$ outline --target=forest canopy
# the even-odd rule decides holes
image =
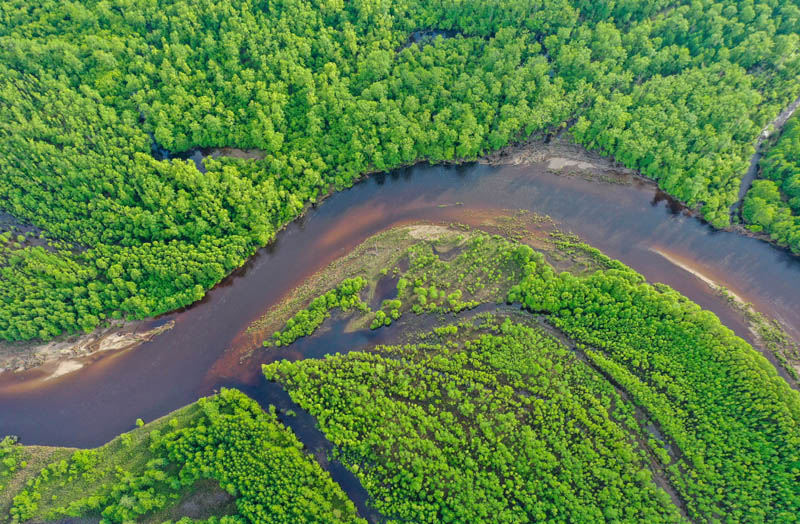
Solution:
[[[696,208],[715,226],[725,226],[758,131],[794,97],[800,68],[800,6],[781,0],[666,1],[506,0],[321,2],[232,0],[62,1],[8,0],[0,6],[0,200],[0,208],[20,220],[0,237],[0,337],[7,340],[49,339],[60,334],[92,329],[109,318],[153,316],[194,302],[322,195],[350,185],[361,175],[419,161],[469,160],[509,144],[567,128],[575,141],[652,176],[668,192]],[[258,148],[262,159],[206,158],[203,173],[187,160],[154,158],[150,151],[157,145],[177,154],[198,147]],[[20,242],[17,237],[23,227],[30,234]]]
[[[409,342],[329,354],[323,359],[282,360],[262,366],[266,377],[286,387],[295,402],[315,416],[320,428],[335,445],[338,458],[360,478],[382,514],[403,522],[617,522],[794,523],[800,510],[800,451],[800,396],[753,347],[737,336],[714,316],[667,286],[647,283],[643,276],[590,247],[570,244],[563,253],[584,252],[594,263],[594,269],[559,271],[548,261],[565,258],[477,232],[458,255],[445,263],[423,242],[408,249],[410,267],[397,282],[397,295],[408,312],[412,290],[400,282],[413,282],[417,289],[462,289],[454,275],[463,275],[465,267],[485,268],[490,274],[470,273],[467,283],[484,282],[495,290],[480,302],[495,305],[491,313],[460,313],[456,319],[435,308],[441,323],[432,329],[403,338]],[[497,306],[493,297],[504,288],[507,305]]]
[[[103,524],[123,524],[146,521],[173,524],[172,520],[153,519],[171,508],[180,514],[182,502],[204,478],[234,501],[231,513],[200,520],[181,517],[175,524],[286,524],[291,523],[366,524],[342,489],[303,447],[293,432],[280,421],[273,406],[265,412],[256,402],[237,390],[223,388],[218,395],[204,398],[146,426],[121,435],[100,448],[88,449],[59,448],[68,454],[61,460],[36,466],[17,459],[33,458],[35,453],[6,439],[0,442],[0,456],[16,455],[0,464],[0,473],[12,463],[11,471],[30,469],[27,483],[8,485],[14,496],[8,515],[0,515],[2,522],[60,521],[68,517],[100,516]]]
[[[7,510],[11,523],[75,517],[102,517],[102,522],[163,522],[159,515],[181,518],[182,501],[223,490],[228,494],[209,521],[179,520],[177,524],[305,523],[310,522],[454,523],[604,522],[772,524],[796,522],[800,507],[800,396],[768,361],[711,314],[664,284],[648,284],[643,276],[560,230],[537,236],[539,249],[475,229],[415,224],[383,232],[362,243],[353,253],[368,247],[379,262],[366,268],[361,256],[343,256],[306,282],[313,291],[256,321],[267,334],[278,319],[286,325],[249,365],[258,366],[272,383],[248,386],[259,402],[229,388],[131,431],[92,451],[58,447],[46,462],[38,446],[22,447],[12,438],[0,439],[0,521]],[[390,311],[391,325],[370,326],[373,305]],[[295,338],[317,336],[315,352],[294,344]],[[329,324],[347,319],[348,342]],[[386,336],[369,340],[370,328]],[[324,327],[332,309],[338,317]]]
[[[789,247],[795,254],[800,254],[800,117],[794,116],[786,124],[779,138],[763,157],[760,166],[762,179],[755,180],[745,199],[742,213],[747,222],[751,223],[750,230],[767,232],[773,240]]]

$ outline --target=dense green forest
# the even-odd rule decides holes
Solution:
[[[532,315],[490,320],[480,326],[468,321],[440,327],[412,344],[380,347],[370,351],[265,365],[266,376],[288,388],[294,400],[314,415],[346,464],[361,478],[383,515],[416,522],[484,521],[489,513],[496,522],[680,521],[685,517],[695,522],[791,523],[800,512],[800,447],[800,395],[778,376],[771,364],[720,323],[719,319],[662,284],[650,285],[639,274],[587,246],[572,244],[556,233],[557,243],[594,261],[595,269],[558,273],[540,252],[497,237],[475,235],[451,262],[444,262],[424,244],[412,247],[410,270],[398,280],[397,296],[405,302],[425,288],[454,290],[465,267],[484,268],[488,275],[471,274],[465,282],[472,292],[478,282],[509,285],[507,299],[541,316],[562,335],[566,348],[531,323]],[[674,490],[685,514],[680,516],[667,494],[654,488],[646,459]],[[449,311],[445,301],[429,311],[439,314]]]
[[[97,450],[57,450],[46,460],[37,457],[41,450],[0,441],[0,509],[11,522],[72,516],[102,516],[105,522],[168,522],[216,524],[330,522],[361,522],[351,501],[314,460],[337,459],[358,478],[385,522],[595,522],[794,523],[800,510],[800,394],[779,377],[770,363],[711,314],[663,284],[648,284],[640,274],[557,229],[537,238],[539,250],[514,240],[465,227],[419,224],[382,232],[320,273],[316,294],[272,311],[284,324],[260,351],[283,351],[286,344],[293,361],[281,360],[262,367],[266,378],[285,388],[298,406],[309,413],[333,446],[330,457],[310,456],[281,421],[295,413],[259,405],[237,390],[227,390],[123,435]],[[361,347],[331,346],[325,358],[297,360],[290,344],[297,338],[313,335],[332,314],[354,320],[350,328],[393,330],[400,343]],[[180,518],[175,509],[194,494],[210,495],[221,490],[229,494],[228,502],[200,521]],[[361,263],[366,245],[375,263]],[[259,318],[262,329],[273,323]]]
[[[624,401],[602,377],[579,363],[572,352],[542,331],[507,320],[500,324],[490,317],[476,328],[471,322],[439,328],[416,344],[382,347],[371,353],[352,353],[297,364],[286,362],[265,367],[268,378],[279,379],[290,391],[294,399],[315,415],[321,428],[340,449],[343,460],[359,475],[381,512],[403,522],[493,522],[497,523],[626,521],[631,522],[684,522],[667,494],[655,486],[643,458],[621,425],[627,423],[635,427],[632,405]]]
[[[796,465],[800,457],[794,444],[800,437],[800,397],[775,372],[773,367],[714,317],[664,285],[647,285],[637,273],[612,269],[579,279],[567,273],[557,274],[540,260],[529,263],[529,275],[509,293],[509,300],[519,300],[530,309],[547,313],[550,321],[584,348],[590,361],[627,392],[635,403],[647,410],[678,448],[681,454],[668,462],[668,471],[677,490],[687,502],[689,515],[710,522],[717,515],[726,515],[726,522],[792,522],[800,512],[800,495]]]
[[[745,199],[742,212],[746,221],[752,224],[749,229],[767,232],[776,242],[789,247],[795,254],[800,254],[800,117],[794,116],[786,124],[777,141],[762,158],[760,166],[762,179],[755,180]]]
[[[142,522],[146,517],[151,523],[153,514],[165,515],[202,479],[212,480],[235,500],[232,513],[201,519],[179,519],[175,524],[318,523],[340,524],[365,522],[356,516],[355,507],[313,458],[305,453],[295,435],[278,421],[274,411],[266,412],[253,400],[236,390],[223,389],[218,396],[205,398],[155,423],[122,435],[103,447],[91,450],[69,450],[64,457],[33,472],[14,499],[8,516],[0,515],[0,521],[16,523],[39,519],[51,520],[72,516],[101,516],[104,524]],[[4,457],[0,470],[4,473],[26,470],[28,449],[5,441],[0,447],[0,457]],[[170,519],[155,521],[173,524]]]
[[[98,326],[108,318],[152,316],[194,302],[320,196],[353,183],[360,175],[423,160],[434,162],[468,160],[511,143],[567,128],[573,139],[655,179],[668,192],[696,208],[715,226],[725,226],[759,129],[794,96],[800,67],[800,6],[783,0],[611,1],[562,0],[356,1],[155,0],[133,1],[8,0],[0,6],[0,206],[19,220],[0,247],[0,337],[9,340],[43,339]],[[154,159],[154,143],[178,153],[196,147],[226,146],[261,149],[263,159],[206,158],[204,174],[188,161]],[[411,42],[410,36],[419,30],[428,35]]]

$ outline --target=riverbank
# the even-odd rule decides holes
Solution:
[[[0,343],[0,374],[11,371],[18,372],[36,369],[43,378],[55,378],[82,368],[87,363],[86,358],[101,352],[126,350],[131,349],[163,332],[166,328],[160,328],[142,333],[136,333],[137,326],[143,323],[138,322],[114,322],[110,327],[99,328],[91,333],[79,336],[63,337],[47,343]],[[480,158],[477,163],[491,166],[524,165],[545,162],[552,173],[567,177],[578,176],[586,180],[604,183],[627,185],[634,179],[657,186],[649,179],[640,175],[634,170],[627,169],[609,159],[570,142],[557,137],[547,141],[538,140],[519,145],[512,145]],[[163,158],[186,159],[193,160],[198,168],[204,172],[203,159],[209,156],[215,158],[223,157],[252,160],[264,159],[265,152],[257,149],[243,149],[231,147],[194,149],[173,156],[156,145],[153,151],[160,151]],[[332,188],[314,203],[307,203],[298,217],[293,221],[283,225],[275,234],[276,239],[292,222],[304,220],[308,213],[338,192]],[[371,171],[361,176],[355,183],[362,183],[367,179],[386,175],[377,171]],[[467,163],[462,159],[457,159],[445,165],[459,166]],[[419,161],[404,168],[409,169],[426,161]],[[219,285],[223,285],[228,276]]]
[[[408,268],[407,248],[421,240],[429,242],[437,256],[445,260],[462,251],[476,230],[464,224],[441,225],[426,223],[417,223],[389,230],[372,237],[342,258],[338,259],[306,280],[247,328],[248,340],[227,354],[226,363],[230,366],[230,358],[237,354],[241,363],[264,345],[268,347],[271,336],[315,297],[323,295],[345,279],[362,277],[368,282],[361,297],[373,310],[379,308],[382,301],[394,298],[393,287]],[[612,267],[614,262],[599,251],[581,241],[578,236],[562,233],[552,219],[523,211],[506,214],[484,215],[473,222],[477,229],[527,244],[545,255],[547,261],[559,272],[566,271],[576,275],[585,275],[600,269]],[[756,310],[752,304],[702,272],[689,261],[654,246],[651,251],[662,257],[672,265],[695,277],[730,306],[732,315],[738,317],[749,333],[739,333],[775,367],[781,377],[797,390],[800,370],[800,346],[783,328],[781,323]],[[374,311],[352,313],[343,321],[345,333],[366,328]],[[504,301],[504,293],[496,293],[481,300]],[[445,249],[437,247],[437,242],[444,242]]]
[[[752,341],[749,326],[723,297],[649,249],[658,246],[680,256],[768,316],[780,320],[793,337],[792,326],[800,327],[800,264],[780,251],[740,235],[715,231],[679,211],[648,182],[630,177],[631,184],[611,184],[586,177],[555,175],[545,162],[527,165],[503,166],[476,164],[461,166],[418,166],[389,173],[374,175],[346,190],[338,192],[287,226],[274,240],[207,293],[206,298],[188,308],[163,316],[160,321],[175,320],[175,327],[130,351],[100,354],[92,364],[54,380],[40,381],[36,372],[0,373],[0,412],[4,412],[8,430],[32,445],[57,443],[85,447],[97,446],[127,428],[138,417],[148,420],[193,401],[223,385],[254,384],[259,372],[235,355],[235,347],[255,348],[247,327],[310,277],[372,236],[393,227],[424,221],[440,224],[459,223],[502,233],[519,209],[531,217],[553,222],[562,232],[572,232],[611,257],[642,273],[649,281],[665,283],[716,315],[739,336]],[[360,344],[360,337],[349,337],[346,342]],[[495,230],[485,226],[494,220]]]
[[[260,370],[260,358],[315,361],[335,353],[377,351],[432,330],[438,337],[450,332],[451,327],[437,332],[435,328],[455,321],[466,325],[486,311],[515,309],[515,313],[537,321],[542,319],[519,311],[518,306],[495,305],[508,299],[508,290],[527,275],[532,251],[505,239],[529,240],[544,254],[545,260],[537,259],[540,268],[545,261],[555,266],[556,272],[569,271],[579,279],[598,269],[611,268],[633,277],[634,273],[574,236],[558,230],[553,219],[522,210],[508,214],[477,213],[469,218],[478,225],[420,222],[392,228],[367,238],[358,246],[309,276],[303,284],[284,295],[284,299],[246,329],[258,341],[307,305],[310,299],[325,293],[345,278],[370,277],[359,298],[370,304],[370,311],[330,320],[317,332],[286,347],[267,347],[252,352],[258,356],[246,365]],[[355,502],[361,516],[366,516],[367,503],[351,495],[350,483],[366,492],[356,477],[363,479],[357,467],[347,475],[339,455],[333,454],[334,445],[328,442],[328,448],[316,444],[326,438],[317,428],[309,441],[309,428],[317,427],[315,419],[292,404],[288,393],[278,385],[260,378],[258,385],[250,388],[235,384],[267,410],[276,405],[279,421],[292,429],[318,462]],[[642,412],[636,419],[642,428],[634,435],[639,447],[652,451],[648,459],[658,485],[665,489],[680,509],[682,500],[656,460],[670,461],[683,456],[679,451],[658,452],[663,442],[669,447],[674,441],[663,437],[662,427],[652,420],[654,412]],[[198,494],[194,487],[179,494],[176,512],[159,514],[159,518],[185,513],[198,498],[216,500],[223,506],[230,503],[216,485],[208,484],[209,489]],[[360,320],[372,317],[377,310],[387,310],[385,299],[401,304],[388,306],[399,310],[390,326],[369,331]],[[46,512],[85,492],[71,486],[51,488],[56,498],[43,497],[41,511]],[[134,433],[116,439],[103,448],[120,452],[100,461],[101,466],[124,456],[125,440],[133,440],[134,449],[138,441]],[[709,285],[713,280],[683,260],[653,249],[661,258],[673,258],[670,263],[692,273]],[[359,331],[376,338],[364,344],[355,337],[343,340],[340,335]],[[685,305],[685,300],[657,285],[655,289]],[[609,379],[627,402],[622,382]],[[565,346],[575,350],[578,345],[571,337]],[[316,345],[320,351],[308,353],[309,344]],[[179,421],[168,425],[174,430],[182,425]],[[338,332],[330,329],[332,323],[343,329]],[[401,285],[401,279],[414,285]]]
[[[547,162],[550,169],[561,172],[565,169],[577,171],[591,171],[603,173],[612,173],[638,177],[642,180],[653,181],[645,177],[635,170],[626,168],[609,157],[603,156],[574,143],[559,136],[555,136],[547,140],[536,140],[507,146],[486,155],[479,159],[479,163],[491,165],[521,165]]]
[[[381,310],[384,301],[396,299],[396,286],[401,276],[412,282],[417,278],[408,277],[409,263],[409,247],[426,243],[440,260],[450,262],[465,250],[475,235],[485,232],[523,243],[543,253],[550,264],[559,270],[581,275],[603,267],[596,253],[573,238],[567,239],[550,218],[522,210],[507,213],[476,213],[471,216],[471,225],[460,223],[437,223],[422,221],[394,227],[371,237],[344,256],[309,277],[299,286],[287,294],[258,319],[251,323],[245,331],[246,336],[227,355],[226,362],[236,355],[241,362],[264,346],[271,347],[270,339],[274,333],[282,328],[290,318],[316,298],[325,294],[346,279],[363,278],[367,283],[360,295],[361,300],[368,305],[369,312],[350,314],[344,327],[344,333],[367,329],[375,311]],[[502,286],[497,290],[479,292],[471,298],[481,303],[504,301],[507,290]],[[457,285],[455,273],[444,279],[448,287]],[[464,272],[466,268],[456,268],[455,272]]]
[[[40,379],[52,379],[80,369],[87,363],[87,359],[100,353],[126,351],[136,347],[173,327],[175,322],[170,321],[154,327],[148,327],[148,322],[130,322],[114,321],[107,326],[86,334],[61,337],[46,343],[16,343],[0,342],[0,372],[20,372],[37,368],[41,373]]]
[[[735,293],[729,290],[685,261],[681,260],[673,254],[654,248],[653,251],[694,276],[728,301],[732,308],[741,314],[744,320],[748,323],[751,336],[750,342],[776,369],[781,377],[795,389],[800,390],[800,344],[788,334],[777,320],[768,317],[754,309],[753,305]]]
[[[75,458],[76,448],[39,446],[15,446],[17,468],[7,477],[4,489],[0,490],[0,521],[4,522],[14,501],[13,497],[28,489],[37,479],[42,491],[48,495],[35,501],[36,508],[33,521],[39,522],[53,510],[84,499],[88,493],[101,487],[104,483],[115,482],[120,472],[124,471],[126,475],[141,475],[149,466],[148,459],[152,458],[149,448],[154,439],[154,435],[192,426],[201,418],[197,402],[165,415],[147,424],[142,423],[131,431],[117,436],[103,446],[84,452],[88,458],[81,462]],[[218,482],[207,479],[201,479],[188,486],[181,486],[176,495],[164,486],[156,486],[155,495],[169,497],[172,503],[164,508],[136,520],[142,524],[157,524],[167,520],[176,521],[183,517],[198,519],[236,513],[234,498],[221,488]],[[54,465],[62,461],[72,465],[72,476],[69,482],[48,482],[52,476],[57,478],[64,474]],[[99,516],[85,515],[75,522],[100,522]],[[42,478],[42,470],[49,465],[54,469]],[[79,474],[86,467],[88,472]]]
[[[759,138],[756,152],[752,158],[750,168],[743,178],[742,189],[739,199],[731,208],[732,221],[726,228],[718,228],[706,221],[697,209],[691,209],[684,203],[660,189],[656,180],[642,175],[639,171],[627,168],[610,157],[606,157],[558,136],[545,141],[539,140],[507,146],[478,160],[479,163],[496,166],[522,166],[546,163],[552,173],[568,177],[577,177],[601,183],[627,185],[634,183],[640,183],[653,187],[660,199],[666,201],[673,212],[680,213],[693,218],[717,231],[730,232],[762,242],[790,257],[800,260],[787,246],[777,243],[768,233],[752,231],[741,221],[735,221],[733,217],[739,217],[746,192],[758,176],[760,158],[765,149],[764,143],[770,138],[778,135],[782,126],[800,105],[800,97],[764,128]]]

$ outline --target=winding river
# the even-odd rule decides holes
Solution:
[[[765,243],[733,233],[715,231],[692,216],[648,182],[629,176],[626,184],[610,184],[580,177],[551,174],[546,162],[515,166],[417,166],[370,178],[332,196],[281,232],[274,243],[263,249],[192,307],[146,323],[146,327],[174,319],[175,327],[133,350],[101,355],[78,371],[48,381],[36,380],[36,371],[0,374],[0,435],[15,434],[25,443],[85,447],[96,446],[133,427],[136,419],[152,420],[228,384],[253,389],[261,385],[260,364],[272,358],[313,356],[316,350],[299,343],[277,354],[258,350],[255,357],[239,362],[242,348],[252,349],[259,343],[244,332],[248,325],[305,279],[370,236],[392,226],[420,220],[457,221],[479,226],[485,214],[524,208],[553,218],[563,230],[571,230],[593,245],[645,275],[649,280],[666,283],[717,315],[739,335],[749,340],[750,334],[740,315],[692,272],[719,283],[783,324],[796,339],[800,339],[800,260]],[[371,342],[370,335],[352,335],[340,341],[348,346]]]

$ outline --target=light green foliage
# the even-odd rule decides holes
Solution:
[[[266,413],[253,401],[237,390],[223,390],[219,396],[200,400],[199,404],[207,420],[192,428],[180,429],[165,435],[156,446],[156,450],[163,450],[170,462],[181,465],[177,477],[182,484],[190,484],[199,478],[213,478],[232,495],[236,496],[236,502],[240,515],[252,523],[287,523],[307,522],[330,523],[363,522],[356,515],[354,506],[341,490],[319,466],[314,459],[302,451],[302,445],[290,430],[279,423],[273,410]]]
[[[291,431],[278,421],[274,411],[265,412],[252,400],[238,391],[224,389],[216,396],[202,399],[182,411],[182,422],[174,418],[146,434],[146,428],[122,435],[120,439],[95,450],[78,450],[70,458],[48,465],[15,496],[10,515],[12,522],[23,522],[35,517],[51,520],[67,517],[102,516],[104,524],[138,522],[144,517],[171,506],[200,479],[213,479],[235,499],[239,515],[215,517],[202,521],[187,521],[208,524],[327,522],[332,523],[359,522],[353,505],[339,488],[311,457],[302,452],[302,446]]]
[[[517,136],[562,123],[575,105],[549,76],[547,62],[528,36],[510,46],[510,39],[457,38],[398,51],[416,21],[428,19],[419,3],[374,9],[371,5],[314,5],[292,1],[262,9],[240,0],[131,3],[121,6],[48,0],[30,12],[28,2],[8,2],[0,15],[0,94],[11,102],[0,107],[0,194],[5,210],[76,246],[51,253],[29,247],[6,253],[0,267],[5,285],[0,292],[0,336],[7,339],[50,338],[62,332],[94,328],[110,316],[147,317],[191,303],[273,237],[275,232],[330,188],[345,188],[365,171],[386,169],[420,159],[474,158],[489,147],[489,135],[498,146]],[[148,132],[165,148],[179,152],[195,146],[256,147],[266,155],[263,160],[206,160],[207,174],[199,173],[190,162],[153,160]]]
[[[610,269],[579,278],[567,273],[557,274],[537,255],[528,265],[526,278],[510,292],[509,300],[519,301],[532,310],[548,313],[551,322],[583,346],[590,361],[618,384],[659,424],[664,434],[680,450],[675,460],[664,457],[671,481],[687,505],[689,516],[701,522],[714,522],[722,514],[728,523],[793,523],[800,512],[800,486],[797,466],[800,456],[800,396],[780,378],[770,363],[723,325],[717,318],[665,286],[651,286],[630,270]]]
[[[334,443],[344,463],[358,475],[383,514],[403,522],[597,522],[607,520],[635,522],[682,522],[677,510],[652,480],[652,475],[622,426],[614,420],[623,402],[612,387],[554,339],[538,330],[509,320],[499,324],[489,319],[477,329],[470,323],[439,328],[417,345],[378,347],[374,352],[330,356],[322,360],[286,361],[264,366],[266,376],[287,386],[293,399],[316,416],[319,426]]]
[[[345,188],[364,172],[385,170],[417,161],[468,160],[511,143],[559,129],[574,120],[573,138],[657,179],[663,188],[701,211],[715,225],[724,225],[757,130],[789,100],[800,69],[797,5],[773,0],[731,0],[590,2],[586,0],[337,2],[311,3],[292,0],[262,6],[247,0],[119,1],[7,0],[0,11],[0,197],[5,211],[44,230],[52,246],[4,243],[0,256],[0,337],[7,340],[45,339],[101,325],[108,317],[149,317],[192,303],[328,190]],[[161,161],[151,157],[151,136],[164,147],[178,153],[197,147],[259,148],[263,159],[205,159],[206,174],[187,161]],[[406,46],[409,35],[423,28],[447,34]]]
[[[465,271],[463,295],[478,282],[513,282],[506,298],[542,315],[576,344],[580,359],[538,331],[516,324],[484,325],[477,330],[471,322],[437,327],[419,343],[330,356],[323,360],[275,363],[265,367],[266,376],[286,386],[295,400],[314,415],[344,462],[363,481],[381,511],[391,518],[418,522],[485,521],[487,510],[493,521],[651,521],[678,518],[665,492],[648,492],[653,471],[672,486],[690,521],[713,523],[722,515],[731,523],[793,523],[800,508],[798,473],[800,434],[800,396],[785,383],[766,360],[709,314],[664,285],[649,286],[641,275],[569,235],[555,234],[552,241],[559,249],[577,251],[596,266],[578,275],[556,273],[543,256],[525,246],[477,233],[459,247],[463,250],[448,262],[438,258],[427,241],[408,248],[409,269],[397,280],[403,302],[427,306],[451,300],[460,273],[467,267],[500,269],[497,277]],[[626,479],[609,499],[598,489],[571,490],[574,485],[592,485],[591,474],[614,486],[614,470]],[[548,457],[549,450],[567,470],[546,470],[547,460],[531,461],[525,450],[536,450],[536,457]],[[594,416],[590,425],[574,413],[576,404]],[[601,467],[580,462],[614,456]],[[621,473],[614,468],[641,468],[642,473]],[[591,443],[595,454],[580,452],[582,443]],[[589,396],[607,409],[589,409]],[[548,486],[557,486],[558,497],[549,498]],[[608,502],[638,500],[620,508]],[[529,485],[528,473],[540,481]]]
[[[434,312],[458,312],[476,307],[482,302],[502,300],[511,282],[515,282],[521,273],[522,268],[519,262],[519,253],[531,248],[512,243],[500,237],[478,232],[472,235],[465,241],[460,240],[456,248],[459,252],[449,260],[444,260],[434,252],[431,243],[419,243],[408,248],[409,268],[397,282],[398,298],[410,304],[411,310],[418,314]],[[445,237],[444,242],[452,242],[451,238]]]
[[[49,484],[58,484],[62,486],[74,482],[80,478],[92,476],[92,471],[98,463],[98,453],[93,450],[76,450],[68,461],[63,459],[43,468],[36,477],[28,482],[24,491],[14,497],[12,506],[10,510],[10,515],[14,523],[27,521],[36,515],[42,495],[43,488]]]
[[[800,254],[800,117],[794,116],[786,124],[778,140],[761,160],[761,174],[764,179],[754,181],[752,188],[748,192],[741,212],[746,221],[752,224],[751,229],[768,233],[777,243],[787,246],[796,254]]]
[[[356,308],[356,323],[374,330],[390,325],[408,311],[418,314],[435,313],[456,313],[476,307],[481,303],[503,301],[511,285],[521,277],[523,264],[527,261],[531,248],[510,242],[501,237],[479,232],[470,233],[468,240],[452,231],[443,231],[441,237],[423,241],[415,240],[413,244],[399,252],[399,258],[408,258],[409,268],[403,272],[395,266],[392,274],[397,277],[396,298],[383,300],[375,312],[359,299],[359,292],[371,284],[377,286],[377,281],[370,282],[361,276],[345,280],[337,287],[314,299],[308,307],[297,312],[280,331],[274,333],[271,339],[263,342],[264,347],[288,345],[301,336],[311,335],[330,315],[329,310],[340,307],[345,311]],[[440,249],[454,250],[444,260],[435,250]],[[388,274],[387,270],[378,272],[379,277]]]
[[[402,301],[395,299],[393,300],[384,300],[381,306],[381,309],[376,312],[373,320],[370,325],[370,329],[376,329],[383,326],[391,325],[391,322],[400,318],[401,314],[400,308],[402,307]]]
[[[24,458],[25,454],[22,446],[18,445],[16,439],[12,437],[6,436],[0,442],[0,491],[4,490],[7,479],[20,469],[26,467],[26,462]]]
[[[367,285],[367,281],[361,277],[357,277],[344,280],[341,284],[323,295],[314,299],[308,307],[298,312],[288,320],[284,329],[274,333],[272,341],[264,341],[263,345],[267,347],[273,343],[278,346],[290,344],[298,338],[310,335],[329,317],[332,309],[338,308],[345,312],[355,308],[363,312],[369,311],[368,307],[360,298],[359,293]]]

